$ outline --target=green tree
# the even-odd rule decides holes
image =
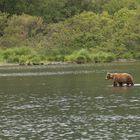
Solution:
[[[1,41],[1,45],[6,47],[15,47],[19,45],[22,46],[22,45],[26,45],[28,40],[41,32],[44,27],[43,21],[41,17],[32,16],[23,14],[24,15],[16,16],[18,15],[14,15],[8,19],[7,26],[4,30],[4,34]]]
[[[4,35],[4,31],[7,25],[7,24],[8,18],[7,20],[8,14],[0,12],[0,37]]]
[[[110,14],[114,14],[114,13],[119,11],[121,9],[126,7],[131,10],[134,9],[140,8],[139,7],[140,1],[138,0],[109,0],[104,6],[104,10],[108,11]]]

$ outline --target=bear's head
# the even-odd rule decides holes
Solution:
[[[107,73],[106,76],[105,80],[106,78],[106,80],[113,79],[113,74],[111,73]]]

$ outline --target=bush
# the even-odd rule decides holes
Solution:
[[[14,15],[7,19],[7,25],[6,27],[2,27],[4,31],[1,43],[2,44],[1,47],[16,47],[20,45],[22,45],[20,46],[26,45],[26,46],[30,44],[30,42],[28,42],[29,39],[34,37],[41,32],[44,27],[44,25],[43,21],[41,17],[32,16],[24,14],[20,15]],[[0,24],[1,26],[1,21],[0,20]],[[1,30],[1,27],[0,28]]]
[[[7,24],[8,18],[7,20],[8,15],[9,14],[5,13],[0,12],[0,37],[4,35],[4,31],[7,25]]]
[[[140,52],[138,52],[134,54],[134,58],[136,59],[140,59]]]
[[[96,50],[97,51],[92,50],[88,51],[87,49],[82,49],[78,51],[76,51],[70,55],[69,55],[65,57],[65,61],[80,63],[93,62],[97,63],[100,62],[112,62],[116,58],[114,54],[105,52],[100,52]]]
[[[122,56],[122,58],[127,59],[132,59],[133,58],[133,54],[130,52],[126,52],[128,53],[124,53]]]
[[[21,48],[13,48],[7,49],[3,51],[3,58],[7,60],[10,59],[11,61],[11,57],[17,57],[15,56],[19,57],[23,55],[27,55],[31,53],[31,48],[27,48],[23,47]],[[17,61],[16,60],[16,62],[17,62]]]
[[[25,56],[21,56],[19,59],[19,64],[25,65],[23,64],[30,65],[36,65],[40,64],[42,60],[40,56],[32,55],[29,55]]]
[[[21,47],[23,48],[16,48],[3,50],[3,51],[2,55],[4,60],[8,63],[15,63],[24,64],[28,63],[37,64],[46,59],[44,58],[46,57],[39,55],[41,54],[38,54],[37,50],[29,48]]]
[[[65,57],[65,61],[73,62],[80,63],[85,63],[90,61],[90,56],[88,50],[85,49],[81,49],[81,50],[73,52],[72,54]]]
[[[94,63],[103,62],[113,62],[111,61],[115,60],[115,55],[111,53],[102,52],[98,52],[95,54],[94,52],[91,56],[92,61],[96,62]]]
[[[63,62],[65,57],[66,56],[59,54],[61,55],[59,55],[53,56],[55,55],[51,56],[47,56],[47,58],[45,58],[49,61],[59,61]]]

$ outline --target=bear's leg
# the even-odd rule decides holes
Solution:
[[[122,87],[123,86],[123,82],[119,82],[119,86]]]
[[[130,83],[127,83],[127,87],[129,87]]]
[[[134,84],[135,83],[131,82],[131,86],[134,86]]]
[[[133,82],[129,82],[128,81],[127,86],[134,86],[134,83]]]
[[[134,83],[132,82],[130,83],[129,84],[129,85],[134,86]]]
[[[117,82],[114,81],[113,84],[114,88],[115,87],[117,86]]]

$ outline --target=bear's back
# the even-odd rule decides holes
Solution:
[[[113,78],[114,76],[114,79],[121,81],[133,81],[133,79],[131,75],[127,73],[114,73]]]

